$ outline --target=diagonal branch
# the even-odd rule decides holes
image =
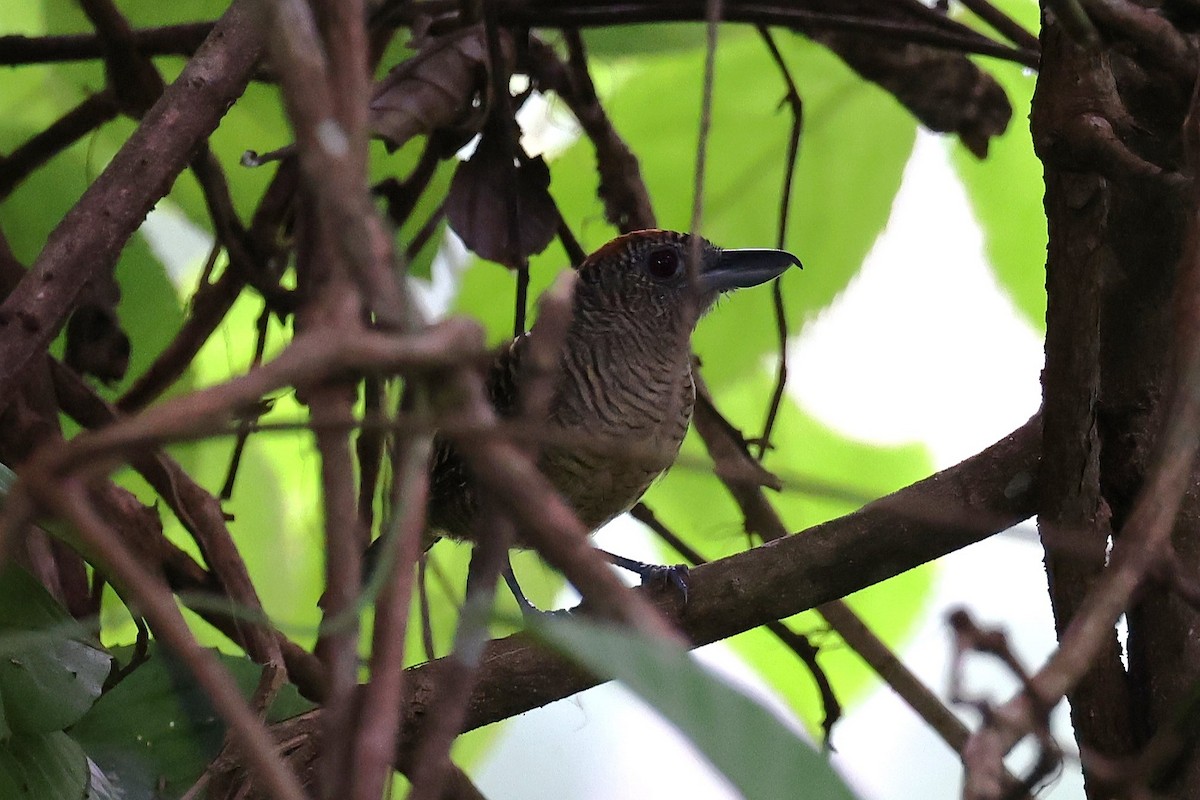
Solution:
[[[1033,515],[1041,419],[1037,417],[999,442],[967,460],[841,518],[691,571],[688,605],[680,610],[677,593],[668,588],[655,594],[641,589],[686,635],[693,646],[707,644],[801,612],[889,578],[1005,529]],[[522,633],[488,643],[482,658],[478,683],[470,701],[464,730],[471,730],[525,712],[596,685],[597,679],[539,646]],[[403,735],[397,754],[398,766],[405,768],[427,720],[430,698],[435,697],[447,663],[441,659],[408,670]],[[281,723],[280,733],[307,737],[319,729],[320,709]]]
[[[43,353],[68,318],[85,286],[95,277],[106,274],[124,246],[158,199],[165,195],[181,170],[189,163],[197,145],[214,130],[230,104],[242,94],[257,60],[261,32],[246,0],[235,0],[178,78],[145,115],[139,127],[57,227],[24,279],[0,307],[0,406],[13,396],[26,368],[38,354]]]

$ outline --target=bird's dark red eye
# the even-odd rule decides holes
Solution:
[[[679,270],[680,260],[678,252],[673,249],[663,248],[652,251],[647,258],[647,270],[651,277],[660,280],[666,280],[675,276]]]

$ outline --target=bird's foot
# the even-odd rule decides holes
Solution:
[[[649,586],[668,585],[673,586],[679,593],[685,605],[688,599],[688,584],[689,568],[687,564],[659,565],[646,564],[647,570],[641,574],[643,585]]]
[[[666,565],[651,564],[620,556],[601,550],[600,552],[615,565],[639,575],[642,580],[642,585],[650,587],[672,585],[679,592],[685,605],[688,598],[688,582],[689,568],[686,564]]]
[[[510,562],[502,573],[503,578],[519,608],[523,619],[535,618],[544,613],[529,600],[521,588],[515,576]]]
[[[515,575],[510,563],[502,574],[504,579],[520,610],[522,617],[527,623],[533,620],[549,618],[563,618],[572,614],[570,609],[544,610],[538,608],[527,598],[516,579]]]

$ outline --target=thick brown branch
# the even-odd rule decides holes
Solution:
[[[1050,234],[1046,268],[1047,300],[1046,366],[1042,373],[1044,429],[1039,530],[1044,544],[1048,584],[1057,631],[1062,634],[1104,566],[1110,532],[1109,509],[1101,496],[1100,463],[1102,446],[1099,431],[1101,278],[1112,255],[1099,241],[1106,226],[1110,199],[1104,178],[1065,170],[1048,161],[1045,171],[1047,216]],[[1111,758],[1128,755],[1133,747],[1128,688],[1115,628],[1087,675],[1070,696],[1071,715],[1079,746]],[[1102,77],[1102,57],[1073,46],[1056,26],[1045,30],[1047,63],[1039,75],[1032,126],[1034,137],[1053,136],[1072,112],[1051,99],[1057,96],[1084,96],[1097,91]],[[1090,770],[1084,773],[1089,790],[1095,791]]]
[[[1132,605],[1135,595],[1153,568],[1171,546],[1171,535],[1186,492],[1194,485],[1193,467],[1200,442],[1200,213],[1191,208],[1188,223],[1188,242],[1180,263],[1173,334],[1175,363],[1166,418],[1156,441],[1146,480],[1117,536],[1107,568],[1093,584],[1060,639],[1060,645],[1027,687],[995,711],[988,724],[973,736],[964,754],[971,762],[964,796],[973,800],[1001,796],[996,777],[1001,757],[1017,742],[1036,728],[1040,709],[1050,707],[1080,684],[1106,646],[1110,645],[1116,622]]]
[[[850,31],[871,36],[881,41],[920,43],[960,52],[994,56],[1037,67],[1037,54],[997,42],[912,0],[884,3],[849,3],[842,0],[807,0],[801,3],[743,2],[728,2],[722,13],[722,20],[788,28],[807,34],[812,31]],[[706,3],[702,0],[679,0],[669,3],[651,1],[614,3],[600,1],[561,3],[556,0],[502,0],[495,4],[501,22],[506,25],[575,28],[669,21],[699,21],[705,18]],[[435,29],[459,26],[457,0],[434,0],[414,6],[404,5],[388,18],[393,23],[411,23],[417,15],[427,14],[436,18]]]
[[[1010,527],[1033,514],[1041,418],[1035,418],[1008,437],[968,460],[841,518],[691,571],[688,606],[680,612],[677,593],[669,589],[651,597],[681,628],[694,646],[716,641],[786,617],[882,581]],[[595,685],[598,680],[532,642],[526,635],[519,634],[489,643],[483,656],[479,682],[471,698],[465,729],[473,729],[528,711]],[[431,698],[435,696],[445,660],[438,660],[408,670],[406,709],[397,763],[406,765],[414,743],[419,740]],[[316,730],[321,711],[313,711],[282,724],[291,732],[302,735]]]
[[[828,3],[811,1],[804,3],[729,3],[726,20],[804,30],[810,29],[857,30],[885,39],[920,41],[953,50],[991,55],[1037,67],[1037,52],[1031,47],[1008,48],[945,16],[935,22],[932,15],[916,9],[917,3],[873,4],[875,14],[830,13]],[[622,2],[540,3],[536,0],[509,0],[496,4],[500,22],[505,25],[535,25],[551,27],[586,27],[619,25],[635,22],[695,21],[703,18],[703,2]],[[99,37],[84,34],[41,37],[0,36],[0,66],[102,58],[103,50]],[[133,31],[138,50],[149,55],[191,55],[210,31],[213,23],[197,22]],[[431,2],[399,4],[373,23],[410,26],[418,16],[435,19],[441,27],[461,26],[458,0],[435,0]]]
[[[247,0],[236,0],[214,28],[212,33],[178,78],[146,114],[140,126],[49,237],[48,242],[26,276],[0,307],[0,404],[10,398],[30,361],[45,349],[61,329],[85,286],[94,278],[107,273],[127,241],[159,198],[163,197],[200,142],[212,132],[231,103],[242,94],[257,59],[260,32]]]

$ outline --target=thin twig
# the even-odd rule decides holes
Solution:
[[[227,471],[225,480],[219,495],[222,501],[227,501],[232,498],[236,477],[246,443],[256,420],[255,416],[248,415],[238,422],[238,430],[234,448]],[[256,323],[257,334],[255,348],[250,364],[251,368],[261,365],[265,350],[270,312],[265,308],[260,314]],[[260,405],[260,409],[265,407]]]
[[[370,660],[370,679],[363,689],[355,743],[352,748],[353,800],[374,800],[381,795],[392,769],[392,761],[401,718],[403,665],[416,562],[421,558],[428,484],[428,467],[432,438],[426,435],[411,438],[401,443],[401,452],[396,459],[392,492],[392,530],[385,534],[397,540],[390,570],[377,599]]]
[[[949,614],[948,623],[954,634],[954,655],[951,663],[949,696],[952,702],[973,708],[979,712],[986,725],[993,712],[988,699],[967,695],[963,685],[964,670],[963,663],[967,654],[973,652],[989,655],[1001,662],[1027,692],[1032,691],[1030,675],[1011,648],[1004,632],[998,629],[985,629],[978,626],[965,609],[956,609]],[[1005,800],[1027,795],[1061,765],[1062,753],[1054,739],[1050,729],[1050,715],[1054,704],[1038,706],[1034,731],[1039,746],[1038,757],[1025,775],[1014,784],[1012,777],[1002,766],[998,771],[1001,784],[999,797]]]
[[[209,274],[216,261],[217,249],[215,245],[198,288],[191,301],[191,313],[173,339],[144,373],[136,378],[116,404],[123,412],[130,412],[142,408],[164,391],[183,374],[201,348],[224,319],[245,286],[255,272],[268,273],[276,248],[274,244],[279,230],[288,218],[295,194],[298,177],[298,165],[293,158],[281,163],[267,190],[263,193],[253,217],[247,239],[256,255],[255,263],[262,262],[262,268],[249,263],[243,264],[232,259],[228,267],[215,282],[209,282]],[[277,293],[272,296],[272,304],[278,307],[279,297]]]
[[[422,644],[426,661],[431,661],[438,657],[432,627],[431,611],[428,588],[428,551],[421,554],[418,563],[418,589]]]
[[[1017,46],[1036,53],[1040,53],[1040,43],[1037,36],[1027,30],[1019,23],[988,0],[958,0],[964,6],[999,33]]]
[[[430,214],[428,218],[413,236],[405,250],[404,263],[411,264],[430,241],[444,221],[445,217],[445,202],[441,201]]]
[[[103,58],[104,46],[100,37],[93,34],[67,34],[35,37],[16,35],[0,36],[0,66],[78,61]],[[212,31],[215,23],[206,21],[137,30],[133,32],[137,49],[147,55],[171,55],[192,56]]]
[[[112,90],[105,90],[89,96],[60,118],[0,159],[0,202],[8,197],[29,175],[56,155],[84,136],[116,117],[118,110]]]
[[[597,192],[604,205],[606,219],[622,233],[656,227],[653,209],[641,172],[637,157],[619,135],[600,102],[591,78],[585,46],[578,30],[568,29],[563,32],[569,58],[565,64],[553,48],[536,38],[530,40],[531,69],[541,86],[551,89],[564,100],[595,149],[599,179]]]
[[[488,3],[483,7],[485,38],[487,44],[490,105],[484,136],[498,138],[503,167],[506,177],[504,184],[504,206],[508,248],[505,264],[516,272],[516,292],[514,302],[513,338],[522,335],[527,329],[528,292],[530,279],[528,255],[522,241],[520,180],[518,172],[521,167],[520,158],[524,155],[517,135],[519,127],[515,117],[510,89],[511,76],[501,43],[501,29],[495,15],[495,3]]]
[[[706,0],[705,10],[706,30],[706,48],[698,139],[696,150],[691,217],[689,227],[690,237],[688,259],[688,285],[697,287],[701,241],[700,236],[703,208],[703,195],[709,133],[711,127],[717,41],[722,9],[722,0]]]
[[[365,550],[374,526],[374,506],[386,444],[386,427],[361,427],[355,443],[355,453],[359,476],[358,499],[358,513],[362,530],[368,540],[362,543]],[[384,402],[387,396],[386,383],[377,376],[369,375],[362,382],[363,413],[365,418],[381,417]]]
[[[803,123],[803,102],[789,69],[769,29],[759,25],[758,31],[772,56],[784,80],[786,93],[783,103],[787,105],[793,115],[785,164],[784,179],[781,196],[776,247],[786,249],[788,224],[790,213],[792,189]],[[773,301],[779,347],[776,379],[762,433],[758,441],[758,460],[762,461],[771,446],[771,437],[787,384],[788,372],[788,348],[789,330],[780,277],[775,279],[772,285]]]

